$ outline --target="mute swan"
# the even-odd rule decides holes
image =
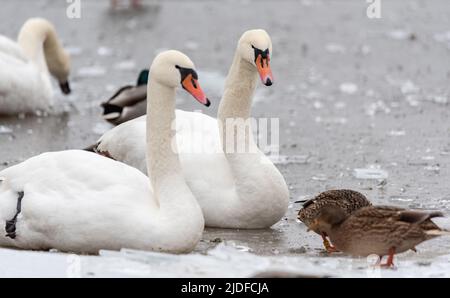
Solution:
[[[5,232],[0,234],[0,246],[37,250],[47,250],[53,248],[63,251],[82,253],[96,253],[101,249],[119,250],[124,247],[143,250],[152,250],[179,253],[191,251],[200,239],[204,228],[204,221],[201,210],[195,198],[186,184],[181,172],[178,157],[170,143],[174,133],[171,127],[174,120],[175,90],[180,83],[202,104],[210,105],[198,83],[194,65],[188,57],[177,51],[167,51],[155,57],[151,69],[151,82],[148,89],[149,100],[148,105],[149,120],[147,124],[150,135],[147,139],[147,149],[150,156],[147,164],[151,170],[150,183],[148,177],[132,167],[89,152],[78,150],[43,154],[0,172],[0,222],[5,223]]]
[[[50,79],[50,74],[58,80],[61,89],[64,94],[69,94],[71,90],[69,86],[68,79],[70,68],[70,59],[68,55],[62,47],[57,37],[55,29],[51,23],[44,19],[34,18],[29,20],[25,23],[20,31],[17,43],[3,36],[0,36],[0,115],[13,115],[23,113],[33,113],[39,110],[46,110],[53,105],[53,91]]]
[[[269,64],[272,47],[269,35],[263,30],[251,30],[244,33],[239,40],[233,63],[226,80],[225,89],[218,113],[218,120],[202,114],[177,110],[177,139],[182,167],[186,181],[202,208],[207,227],[253,229],[270,227],[281,219],[287,210],[289,198],[288,188],[282,175],[269,159],[257,148],[252,136],[245,137],[245,127],[240,126],[235,130],[225,130],[225,139],[227,140],[244,135],[245,141],[254,150],[247,153],[233,153],[226,150],[225,142],[221,142],[220,123],[224,123],[228,119],[250,119],[252,98],[259,74],[263,83],[268,86],[272,85],[273,79]],[[95,151],[137,168],[143,172],[147,173],[145,144],[142,140],[145,130],[146,115],[118,126],[103,135],[95,149]],[[189,150],[200,144],[211,153],[196,154]]]

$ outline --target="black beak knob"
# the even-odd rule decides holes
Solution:
[[[71,93],[71,91],[70,87],[69,82],[62,82],[64,83],[60,83],[60,88],[63,94],[67,95]]]

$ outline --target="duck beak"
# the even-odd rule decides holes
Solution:
[[[182,85],[184,89],[188,92],[198,101],[202,104],[208,107],[209,107],[211,103],[204,93],[199,84],[197,80],[193,78],[192,74],[190,74],[186,76],[186,78],[182,81]]]
[[[269,61],[270,63],[270,58],[268,54],[266,58],[263,58],[261,54],[259,54],[255,62],[256,64],[257,69],[259,73],[262,83],[267,86],[271,86],[273,83],[273,75],[270,66]]]
[[[63,94],[67,95],[71,93],[71,89],[68,81],[64,82],[60,82],[60,88]]]

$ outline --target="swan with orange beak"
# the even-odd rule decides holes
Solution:
[[[223,95],[216,119],[201,113],[176,110],[176,136],[181,164],[185,178],[191,190],[195,195],[203,211],[206,226],[220,228],[258,229],[270,227],[282,219],[288,209],[289,199],[289,191],[283,176],[268,157],[260,150],[253,134],[248,135],[247,125],[238,125],[250,119],[254,93],[260,79],[265,86],[270,86],[274,83],[270,64],[273,52],[271,38],[265,30],[257,29],[245,31],[239,39],[225,83]],[[95,151],[137,168],[144,173],[148,173],[147,169],[144,137],[146,116],[119,125],[104,135],[94,148]],[[205,100],[196,82],[196,74],[189,70],[179,69],[183,87],[201,102]],[[244,152],[230,150],[227,140],[236,140],[246,142]],[[236,123],[231,129],[222,129],[226,123]]]
[[[268,48],[263,51],[253,46],[251,47],[254,49],[255,55],[255,63],[262,82],[263,84],[267,86],[271,86],[273,83],[273,75],[270,66],[270,52]]]
[[[181,84],[183,88],[202,104],[208,107],[210,106],[210,102],[204,93],[200,86],[198,82],[198,76],[195,70],[191,69],[183,68],[179,66],[175,67],[180,71],[181,79]]]

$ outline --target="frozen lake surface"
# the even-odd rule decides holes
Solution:
[[[235,277],[283,271],[302,276],[427,276],[450,277],[450,237],[436,239],[418,246],[418,253],[407,252],[399,256],[396,270],[372,270],[367,259],[353,259],[339,254],[328,257],[322,250],[320,237],[306,231],[305,226],[296,221],[297,200],[309,198],[327,189],[348,188],[365,193],[374,203],[437,210],[450,214],[450,83],[450,6],[447,0],[419,1],[383,1],[382,19],[372,20],[366,17],[366,1],[243,1],[238,4],[234,1],[148,1],[140,12],[124,10],[111,12],[106,1],[82,1],[82,19],[68,19],[65,14],[66,1],[19,1],[3,0],[0,12],[3,34],[14,38],[26,18],[39,15],[51,19],[72,55],[72,96],[66,97],[58,94],[59,103],[50,115],[0,118],[0,170],[42,152],[87,147],[111,126],[101,121],[99,104],[111,96],[118,87],[135,81],[138,72],[149,65],[156,52],[170,48],[182,50],[196,62],[203,88],[212,101],[212,107],[204,112],[215,116],[228,69],[239,37],[244,30],[264,27],[271,35],[274,46],[272,65],[276,84],[269,88],[258,85],[253,112],[254,117],[280,117],[281,156],[274,159],[287,180],[291,194],[291,205],[285,218],[271,229],[256,231],[207,229],[194,254],[179,256],[132,252],[102,252],[100,256],[74,256],[65,254],[28,252],[0,249],[0,276],[175,276],[192,277],[215,276]],[[200,107],[186,95],[179,93],[178,108],[196,110]],[[450,229],[449,219],[437,220]]]

